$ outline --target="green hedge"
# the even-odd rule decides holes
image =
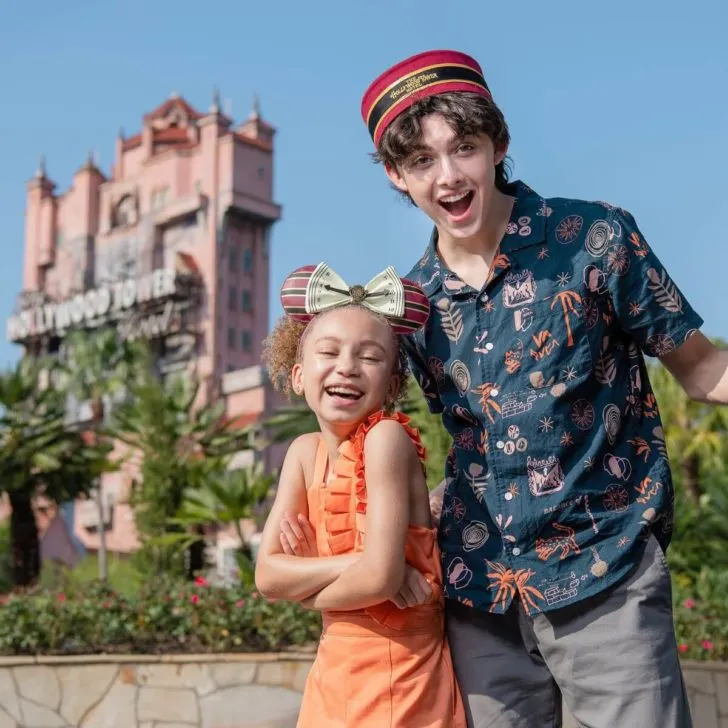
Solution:
[[[144,586],[136,593],[124,595],[98,582],[66,585],[64,591],[44,590],[35,594],[8,597],[0,610],[0,654],[182,653],[276,651],[308,645],[317,640],[320,632],[320,615],[290,603],[270,601],[243,587],[229,589],[212,587],[202,578],[195,583],[157,580]],[[691,659],[728,661],[728,571],[704,569],[698,574],[673,572],[673,593],[676,636],[682,656]]]
[[[229,589],[211,587],[203,578],[193,582],[159,582],[145,586],[135,597],[125,597],[98,582],[74,593],[52,592],[8,597],[0,611],[0,654],[187,653],[277,651],[309,644],[317,639],[320,631],[320,615],[286,602],[272,602],[242,587]]]

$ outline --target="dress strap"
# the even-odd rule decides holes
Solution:
[[[319,436],[314,469],[313,480],[313,484],[321,484],[325,483],[326,470],[328,463],[328,450],[323,437]]]

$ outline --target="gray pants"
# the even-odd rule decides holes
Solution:
[[[561,694],[580,727],[587,728],[692,728],[692,722],[681,673],[673,627],[670,578],[665,557],[655,538],[649,537],[640,566],[624,581],[603,593],[562,609],[529,617],[517,602],[505,615],[495,615],[448,602],[448,635],[456,672],[466,706],[469,728],[557,728],[562,725]]]

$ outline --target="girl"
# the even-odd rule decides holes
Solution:
[[[321,432],[301,436],[292,443],[286,455],[275,500],[262,536],[257,560],[256,584],[265,596],[296,601],[323,612],[323,632],[315,662],[308,677],[298,723],[299,728],[330,727],[465,728],[464,712],[443,630],[442,572],[422,466],[424,451],[419,436],[402,414],[390,414],[405,385],[406,361],[397,336],[415,331],[426,323],[430,304],[422,291],[389,268],[365,286],[348,287],[326,264],[296,270],[284,283],[281,299],[286,313],[266,343],[266,363],[273,383],[304,397],[317,418]],[[392,601],[403,584],[406,565],[426,575],[432,587],[430,599],[420,606],[398,609]],[[314,530],[301,558],[287,554],[281,525],[293,512],[302,514],[301,524],[310,520]]]

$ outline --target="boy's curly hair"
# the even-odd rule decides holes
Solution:
[[[283,316],[277,322],[272,332],[264,341],[262,359],[274,388],[283,393],[290,399],[294,396],[291,376],[293,367],[300,359],[303,343],[310,326],[302,323],[288,316]],[[398,393],[393,401],[386,403],[392,407],[406,396],[407,382],[409,373],[407,356],[400,337],[391,332],[397,348],[394,372],[399,381]],[[321,313],[314,319],[313,323],[327,313]],[[369,312],[374,316],[379,317],[377,313]]]

